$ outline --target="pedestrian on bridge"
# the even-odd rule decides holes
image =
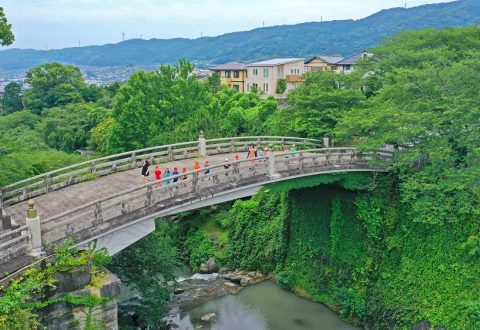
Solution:
[[[269,157],[270,156],[270,152],[268,147],[266,147],[263,155],[265,157]]]
[[[196,175],[199,175],[200,173],[201,166],[197,160],[194,161],[194,165],[193,167],[196,172]]]
[[[178,174],[179,176],[178,168],[176,167],[173,169],[172,176],[174,176],[173,180],[173,184],[174,183],[178,182],[179,179]]]
[[[187,178],[187,175],[185,173],[187,172],[187,168],[185,167],[183,167],[182,170],[182,174],[180,178],[180,179],[182,182],[182,187],[186,187],[186,183],[185,182]]]
[[[169,168],[166,168],[164,175],[164,177],[165,179],[170,178],[171,174]],[[169,180],[165,180],[165,184],[168,185],[170,184],[170,180],[168,179]]]
[[[155,167],[154,175],[155,173],[155,178],[157,181],[161,180],[162,176],[162,171],[161,171],[159,166],[157,164]],[[160,181],[157,185],[158,188],[161,184],[161,183]]]
[[[142,175],[145,182],[147,181],[151,181],[148,179],[149,175],[149,168],[150,164],[148,160],[144,159],[144,160],[142,164],[141,175]]]

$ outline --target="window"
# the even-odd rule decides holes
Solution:
[[[225,71],[225,78],[231,78],[231,71]]]
[[[282,68],[278,68],[277,71],[278,78],[284,78],[284,69]]]
[[[221,71],[215,71],[214,74],[218,74],[218,75],[221,79],[222,75],[221,73],[223,72]]]
[[[268,83],[264,83],[263,86],[263,90],[264,92],[268,92]]]
[[[250,92],[253,88],[258,89],[258,84],[256,83],[252,83],[252,85],[250,90]]]
[[[269,76],[269,69],[267,68],[266,67],[263,71],[263,76],[264,78],[268,78]]]
[[[234,78],[239,78],[240,76],[240,72],[238,71],[234,71]]]
[[[253,69],[252,71],[254,76],[257,76],[258,74],[258,69]]]
[[[238,84],[233,84],[232,88],[233,86],[233,90],[234,89],[238,91],[239,91],[240,87]]]
[[[344,65],[343,67],[344,71],[350,71],[351,69],[351,65]]]

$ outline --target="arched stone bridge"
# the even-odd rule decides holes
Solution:
[[[7,272],[19,269],[45,253],[46,248],[63,243],[68,238],[73,238],[78,247],[95,240],[98,247],[106,247],[112,255],[155,230],[154,218],[160,217],[253,195],[265,184],[325,173],[346,172],[384,171],[392,156],[390,152],[382,150],[374,154],[359,153],[353,148],[323,148],[322,141],[300,138],[267,136],[257,137],[243,137],[206,140],[201,135],[198,141],[148,148],[95,159],[47,173],[0,188],[0,203],[3,229],[0,233],[0,278]],[[152,165],[150,172],[152,177],[154,164],[160,164],[162,171],[167,167],[192,168],[193,159],[207,157],[211,164],[210,173],[206,174],[204,169],[186,172],[187,180],[172,183],[174,177],[170,177],[171,184],[166,184],[164,179],[154,182],[143,182],[138,168],[143,159],[149,159]],[[246,152],[250,144],[267,147],[275,151],[268,157],[259,157],[255,159],[246,159]],[[294,144],[300,150],[296,152],[282,152],[284,146]],[[32,199],[36,202],[36,207],[29,210],[26,201]],[[225,168],[225,158],[229,159],[230,167]],[[237,153],[241,160],[232,161]]]

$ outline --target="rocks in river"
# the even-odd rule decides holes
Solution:
[[[174,294],[180,294],[186,291],[184,290],[186,289],[180,288],[175,288],[174,290]]]
[[[229,272],[230,271],[229,267],[224,267],[226,266],[222,267],[221,267],[219,271],[220,274],[225,274]]]
[[[270,278],[270,277],[265,275],[258,271],[252,272],[235,271],[230,273],[222,274],[222,277],[234,283],[241,285],[242,287],[258,283]]]
[[[239,284],[240,284],[242,279],[244,276],[241,274],[226,274],[230,276],[225,276],[223,277],[233,282]]]
[[[207,262],[207,268],[209,273],[213,273],[218,271],[218,267],[217,266],[215,257],[210,257]]]
[[[208,267],[207,265],[202,263],[199,268],[199,272],[202,274],[208,274],[209,272]]]
[[[238,287],[235,283],[229,282],[225,282],[224,284],[224,288],[227,289],[233,289]]]
[[[240,284],[242,287],[247,286],[251,284],[252,284],[252,278],[248,276],[243,276],[241,279]]]
[[[217,315],[214,313],[211,313],[204,315],[201,317],[201,321],[206,322],[210,322],[215,319],[216,319]]]

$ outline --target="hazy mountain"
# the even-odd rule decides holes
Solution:
[[[448,3],[425,5],[408,9],[398,8],[384,10],[363,19],[322,22],[316,22],[260,28],[243,32],[230,33],[215,37],[206,37],[195,39],[176,38],[172,39],[152,39],[148,40],[134,39],[115,44],[60,49],[44,51],[40,50],[14,49],[0,51],[0,71],[27,69],[42,63],[55,61],[79,65],[102,66],[111,66],[133,64],[149,64],[172,63],[183,57],[201,65],[199,66],[236,60],[245,62],[275,57],[307,57],[317,54],[340,54],[346,56],[377,44],[384,38],[400,31],[427,28],[441,28],[451,26],[462,26],[480,23],[480,0],[462,0]]]

